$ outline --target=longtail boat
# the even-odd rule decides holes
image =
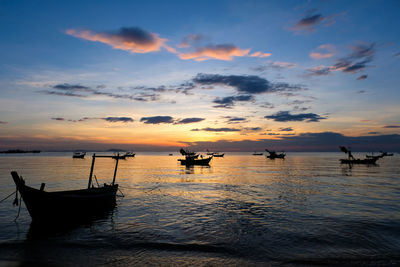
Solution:
[[[275,151],[270,151],[267,149],[264,150],[266,151],[270,154],[265,156],[268,157],[266,158],[273,159],[277,158],[284,159],[286,155],[284,152],[279,153]]]
[[[179,162],[180,160],[181,165],[209,165],[209,163],[213,157],[214,156],[209,156],[211,157],[196,159],[198,158],[188,157],[184,158],[186,159],[178,159]]]
[[[62,223],[83,221],[89,219],[105,214],[114,208],[116,204],[116,195],[118,188],[118,184],[115,184],[116,175],[118,166],[118,157],[116,160],[113,179],[111,184],[106,184],[95,188],[92,182],[95,158],[110,158],[113,156],[97,155],[93,154],[88,184],[86,189],[63,191],[48,192],[44,190],[45,185],[43,182],[39,190],[26,185],[24,179],[15,171],[10,172],[18,190],[21,195],[31,217],[33,222],[47,223],[56,221]]]
[[[339,146],[340,150],[348,155],[348,158],[346,159],[339,159],[339,161],[343,164],[368,164],[372,165],[377,163],[375,162],[380,158],[379,156],[375,156],[370,158],[367,157],[363,159],[355,158],[353,156],[350,148],[347,148],[343,146]]]

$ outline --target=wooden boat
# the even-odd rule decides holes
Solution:
[[[347,148],[343,146],[339,146],[340,150],[348,155],[348,158],[346,159],[340,159],[340,162],[343,164],[376,164],[376,161],[381,157],[375,156],[370,158],[366,157],[365,159],[356,159],[352,154],[350,148]]]
[[[273,159],[277,158],[284,159],[286,154],[284,152],[278,153],[275,151],[269,151],[268,149],[264,149],[270,154],[265,156],[268,157],[266,158]]]
[[[181,162],[181,165],[188,165],[186,166],[195,165],[201,165],[205,166],[210,164],[209,163],[213,157],[214,156],[209,156],[211,157],[196,159],[198,158],[188,157],[184,158],[186,159],[179,159],[177,160]]]
[[[129,157],[135,157],[135,153],[131,152],[127,152],[122,156]]]
[[[84,157],[86,154],[86,152],[74,152],[72,158],[84,158]]]
[[[63,191],[50,192],[44,191],[45,184],[43,182],[39,190],[26,185],[24,180],[16,171],[12,171],[11,174],[16,185],[18,191],[21,195],[31,217],[33,222],[45,223],[57,222],[61,224],[65,224],[71,222],[78,222],[83,221],[101,216],[113,209],[116,203],[116,194],[119,186],[115,182],[118,164],[118,157],[116,162],[113,179],[110,185],[106,184],[98,187],[94,187],[92,181],[95,158],[104,157],[109,158],[113,156],[97,156],[93,153],[88,185],[86,189]]]
[[[212,155],[215,157],[224,157],[224,153],[221,154],[217,152]]]
[[[258,156],[259,155],[263,155],[263,153],[254,152],[252,155],[254,155]]]

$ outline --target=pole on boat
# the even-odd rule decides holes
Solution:
[[[116,159],[116,163],[114,173],[112,184],[113,186],[115,183],[115,182],[117,170],[119,158],[119,154],[118,152]]]
[[[93,172],[95,160],[95,152],[92,156],[92,162],[90,172],[88,184],[88,189],[90,189],[92,181]]]

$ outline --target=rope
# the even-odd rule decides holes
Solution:
[[[119,197],[125,197],[123,193],[120,189],[119,187],[118,190],[121,194],[122,195],[116,195]]]
[[[20,196],[19,201],[19,207],[17,215],[15,219],[13,220],[16,221],[17,220],[20,214],[21,206],[21,200],[22,196]]]
[[[16,191],[15,191],[8,196],[0,201],[0,203],[4,201],[10,197],[14,194],[15,194]]]

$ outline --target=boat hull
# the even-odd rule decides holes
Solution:
[[[266,157],[270,159],[276,159],[276,158],[280,159],[284,159],[285,158],[285,154],[282,154],[278,155],[267,155]]]
[[[364,159],[340,159],[340,162],[343,164],[376,164],[376,161],[379,159],[377,158],[368,158]]]
[[[210,158],[197,159],[191,158],[182,159],[178,159],[179,162],[180,160],[181,165],[185,165],[189,166],[192,165],[209,165],[210,160],[211,162],[212,157],[208,157]]]
[[[31,217],[33,222],[44,222],[46,223],[55,221],[65,223],[89,220],[106,214],[116,206],[116,194],[118,189],[118,185],[106,185],[103,187],[78,190],[51,192],[47,192],[43,190],[39,190],[25,185],[24,180],[18,176],[17,172],[11,172],[14,180]]]

